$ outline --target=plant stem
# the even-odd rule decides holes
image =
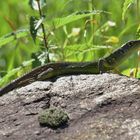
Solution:
[[[46,47],[47,51],[47,61],[50,62],[49,54],[48,43],[46,36],[45,28],[43,23],[41,23],[41,26],[43,34],[44,46]],[[37,0],[37,3],[38,5],[40,18],[44,17],[43,16],[40,5],[39,0]]]
[[[137,20],[139,23],[139,16],[140,18],[139,11],[139,0],[137,0],[136,3],[137,7],[136,11],[137,15]]]

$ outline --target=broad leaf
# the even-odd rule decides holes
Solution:
[[[31,16],[30,19],[30,33],[35,43],[36,40],[37,32],[36,24],[37,26],[38,19],[35,17]]]

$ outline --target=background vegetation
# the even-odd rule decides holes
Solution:
[[[51,35],[48,38],[48,44],[50,57],[51,61],[90,61],[97,60],[101,57],[108,55],[116,48],[121,46],[124,43],[130,40],[139,39],[140,7],[139,0],[106,0],[102,1],[94,0],[46,0],[47,5],[42,9],[46,17],[44,23],[46,29],[46,33]],[[38,39],[35,44],[29,33],[23,37],[17,39],[15,35],[14,41],[8,41],[2,44],[6,40],[2,40],[4,39],[6,34],[16,31],[20,29],[29,29],[29,18],[33,15],[38,16],[38,12],[35,11],[30,8],[28,0],[21,1],[15,0],[8,0],[4,1],[1,1],[0,8],[0,20],[1,24],[0,33],[1,38],[0,39],[0,84],[1,86],[5,84],[11,80],[19,76],[37,66],[46,63],[46,52],[45,48],[41,44],[43,43]],[[138,68],[138,61],[139,57],[137,52],[128,58],[118,69],[122,73],[128,75],[132,75],[135,73],[133,69]],[[88,16],[74,20],[75,17],[71,17],[72,14],[78,11],[81,15],[89,11],[94,11],[95,12]],[[140,77],[138,72],[136,77]]]

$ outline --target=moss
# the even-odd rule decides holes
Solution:
[[[48,126],[54,128],[60,127],[61,126],[67,123],[69,118],[67,114],[68,113],[66,113],[59,109],[55,108],[50,108],[44,111],[40,114],[39,115],[38,119],[41,126]]]

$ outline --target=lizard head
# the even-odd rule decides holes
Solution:
[[[128,42],[123,46],[127,46],[124,48],[128,49],[133,48],[131,47],[138,49],[140,46],[140,40],[133,40]],[[122,46],[122,48],[123,48],[123,47]]]

